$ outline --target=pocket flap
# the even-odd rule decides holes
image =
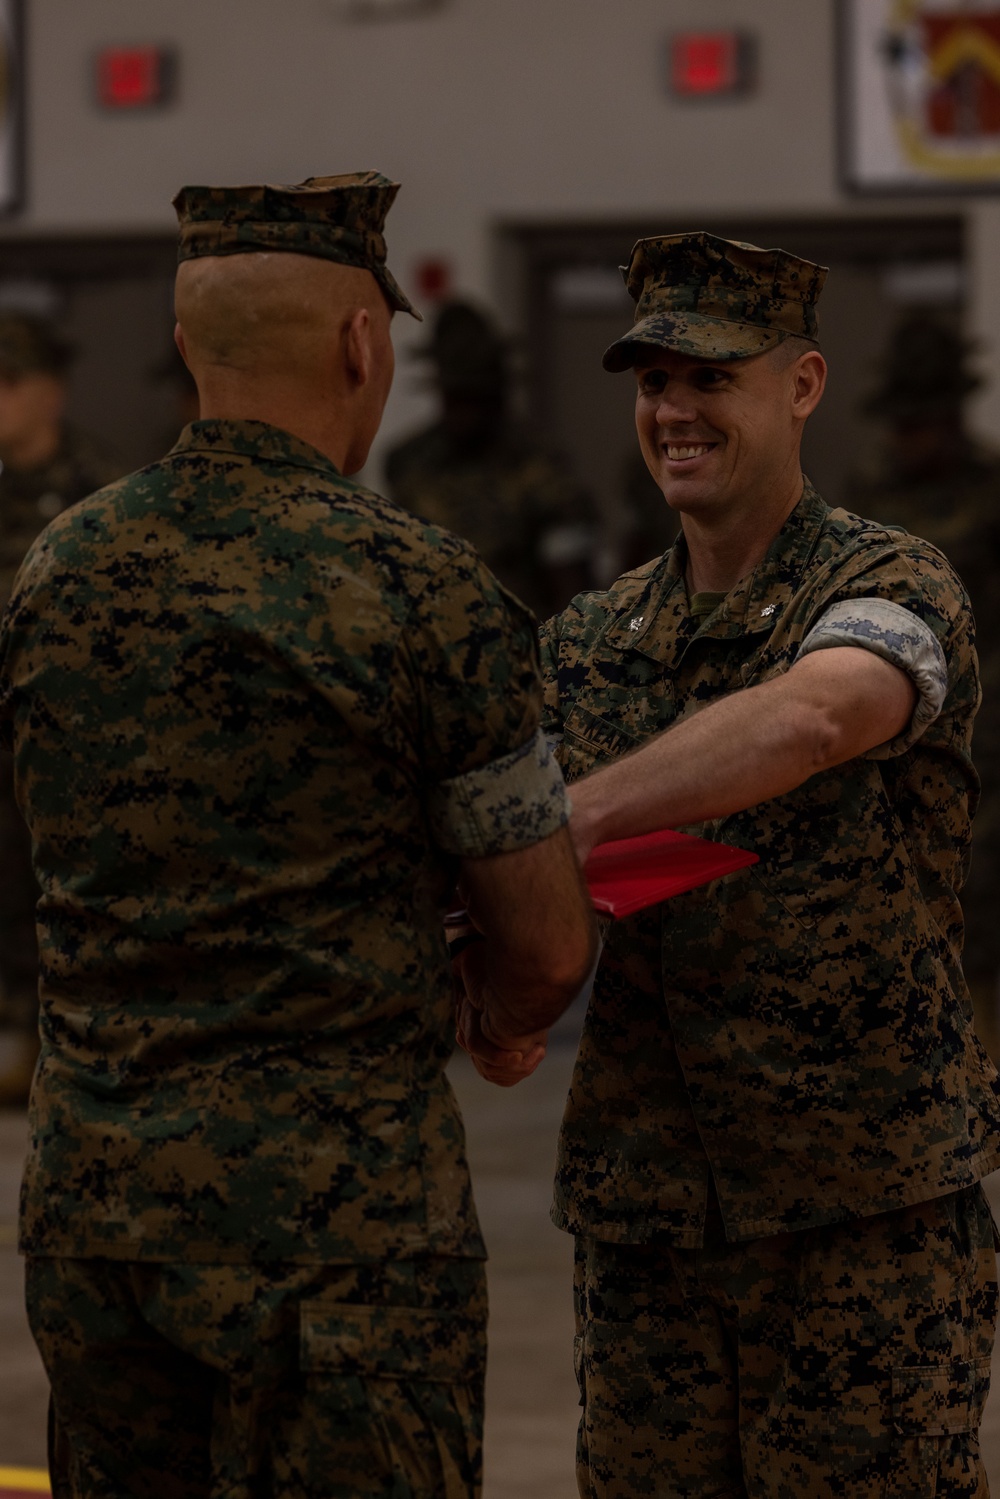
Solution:
[[[567,776],[576,777],[596,766],[621,757],[637,748],[642,741],[619,724],[601,717],[579,704],[574,704],[564,722],[563,742],[558,757]]]
[[[917,1366],[903,1367],[892,1371],[893,1427],[898,1434],[940,1436],[975,1430],[979,1426],[990,1382],[990,1358],[969,1361],[958,1361],[942,1366]]]
[[[485,1364],[484,1326],[473,1317],[408,1307],[370,1306],[318,1301],[302,1303],[300,1327],[300,1356],[302,1370],[368,1378],[408,1379],[452,1384],[469,1382],[482,1376]]]

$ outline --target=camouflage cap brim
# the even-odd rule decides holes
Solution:
[[[663,348],[695,357],[724,361],[746,358],[772,348],[789,335],[781,331],[689,312],[658,314],[643,319],[607,349],[602,360],[604,369],[610,372],[620,372],[636,366],[642,347]]]
[[[373,271],[390,305],[394,310],[407,313],[418,321],[423,321],[423,315],[408,299],[387,267],[383,265],[380,269]]]

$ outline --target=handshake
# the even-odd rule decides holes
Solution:
[[[593,979],[598,953],[594,911],[622,917],[756,862],[755,854],[666,829],[596,847],[581,870],[565,828],[542,842],[517,853],[464,861],[461,895],[466,905],[449,913],[444,920],[455,980],[456,1038],[483,1077],[500,1086],[511,1087],[533,1073],[545,1056],[548,1028]]]
[[[545,1056],[548,1030],[547,1026],[524,1030],[524,1017],[506,1013],[501,994],[490,983],[490,953],[487,941],[465,912],[455,911],[445,918],[445,926],[452,962],[455,1003],[456,1041],[468,1054],[480,1075],[497,1086],[510,1087],[532,1074]]]

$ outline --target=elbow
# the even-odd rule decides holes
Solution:
[[[847,755],[843,738],[833,723],[828,722],[817,727],[813,740],[811,758],[813,773],[829,769],[843,762]]]
[[[795,737],[797,744],[796,756],[808,776],[821,772],[839,764],[852,756],[842,724],[833,712],[822,706],[815,706],[803,712]]]

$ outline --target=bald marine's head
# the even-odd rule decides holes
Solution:
[[[324,451],[344,473],[363,465],[380,420],[395,368],[388,326],[395,309],[418,315],[387,267],[384,223],[399,186],[375,171],[311,178],[295,185],[187,186],[175,196],[180,235],[176,304],[178,345],[198,385],[202,418],[260,420],[286,429]]]
[[[235,420],[259,419],[292,431],[327,453],[344,473],[362,467],[379,423],[393,378],[394,358],[390,335],[392,311],[377,280],[369,270],[303,254],[264,251],[189,259],[179,265],[175,295],[178,345],[198,386],[201,417]]]

